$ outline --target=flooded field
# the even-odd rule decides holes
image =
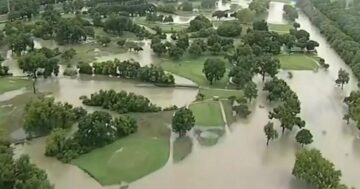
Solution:
[[[163,168],[158,171],[130,184],[130,189],[137,189],[154,188],[163,189],[167,188],[178,189],[190,188],[205,189],[234,188],[236,186],[247,188],[290,189],[304,189],[309,187],[294,179],[291,174],[296,152],[300,147],[294,140],[295,132],[287,133],[266,147],[266,141],[263,131],[263,127],[268,121],[268,113],[270,106],[261,92],[248,119],[238,121],[229,126],[230,128],[218,144],[212,147],[203,147],[195,143],[191,154],[182,162],[175,164],[169,163]],[[311,23],[305,15],[300,14],[298,21],[302,28],[310,33],[310,38],[319,42],[318,53],[330,66],[329,71],[293,71],[294,76],[291,80],[287,78],[287,72],[283,71],[279,74],[297,94],[301,102],[302,117],[306,122],[306,127],[314,134],[314,143],[308,146],[317,148],[322,152],[324,157],[332,161],[343,174],[342,179],[345,184],[360,188],[360,182],[357,177],[360,173],[360,169],[356,169],[356,165],[360,165],[360,142],[358,131],[351,126],[346,125],[342,118],[345,108],[342,102],[343,98],[352,90],[357,89],[357,81],[352,75],[349,84],[345,86],[343,91],[335,85],[338,69],[343,68],[350,70]],[[111,79],[91,78],[87,77],[77,79],[63,78],[43,81],[39,81],[39,90],[44,91],[52,91],[56,99],[80,105],[79,96],[89,94],[100,89],[113,89],[130,91],[149,97],[154,103],[164,106],[173,104],[184,105],[194,100],[197,90],[187,89],[148,88],[138,87],[132,82]],[[44,148],[44,138],[34,140],[24,146],[17,146],[17,153],[28,153],[36,164],[47,171],[51,182],[55,184],[56,189],[73,188],[99,189],[104,188],[119,188],[119,186],[102,187],[93,179],[77,167],[67,164],[63,164],[53,158],[47,158],[43,156]],[[282,9],[283,3],[272,2],[270,7],[268,21],[273,24],[282,24],[286,23],[282,16]],[[256,79],[256,82],[261,89],[263,83]]]

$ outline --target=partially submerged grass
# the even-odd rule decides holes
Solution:
[[[280,33],[289,33],[289,31],[292,27],[293,28],[292,24],[268,24],[270,32],[271,31],[272,31]]]
[[[313,70],[319,67],[317,63],[317,59],[319,58],[311,56],[304,54],[292,54],[288,55],[284,54],[280,54],[282,55],[278,55],[277,57],[280,61],[281,68],[287,70]]]
[[[241,90],[231,90],[223,89],[205,88],[201,88],[200,87],[199,92],[205,96],[204,99],[208,99],[212,98],[216,96],[220,98],[221,99],[226,99],[231,96],[235,96],[240,97],[244,94],[243,93]]]
[[[223,106],[226,118],[227,124],[230,125],[236,121],[236,117],[234,116],[233,115],[233,111],[231,102],[228,100],[221,100],[221,102]]]
[[[179,138],[176,138],[173,144],[173,161],[176,162],[182,161],[184,159],[192,152],[193,143],[191,138],[187,136]]]
[[[32,83],[31,85],[32,82],[26,78],[7,77],[6,77],[2,77],[4,78],[0,78],[0,94],[6,92],[22,88],[26,88],[31,87]]]
[[[218,101],[202,101],[204,102],[200,102],[192,104],[189,107],[192,111],[195,117],[195,122],[197,126],[208,126],[223,127],[224,123],[223,119],[220,105]]]
[[[103,185],[118,184],[122,182],[132,182],[164,166],[168,159],[169,155],[169,145],[170,129],[167,127],[170,123],[173,112],[163,112],[159,113],[130,114],[131,117],[135,117],[137,119],[139,127],[137,133],[118,140],[111,144],[101,148],[97,149],[74,160],[72,163],[78,166],[86,171],[96,179]]]
[[[206,78],[202,71],[203,69],[204,64],[207,58],[211,58],[209,56],[205,57],[206,56],[201,56],[203,57],[195,58],[185,57],[179,60],[178,61],[166,58],[162,58],[160,64],[163,69],[167,71],[171,72],[175,74],[191,80],[198,84],[198,85],[202,87],[217,88],[227,88],[229,79],[228,74],[230,65],[227,64],[227,68],[223,78],[221,80],[217,81],[214,82],[212,86]],[[223,59],[221,58],[223,57],[218,57],[219,58]]]

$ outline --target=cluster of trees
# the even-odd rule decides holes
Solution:
[[[318,27],[321,32],[327,39],[331,45],[337,52],[345,62],[347,64],[351,67],[356,77],[360,79],[360,46],[359,41],[360,41],[358,29],[357,25],[359,24],[357,20],[359,16],[357,15],[359,3],[355,3],[348,9],[344,8],[346,1],[335,1],[333,2],[325,0],[302,0],[298,2],[298,4],[310,19],[312,23]]]
[[[248,9],[250,8],[244,8],[246,9],[241,9],[236,12],[235,13],[233,16],[236,17],[241,24],[249,24],[253,23],[255,16],[255,11]]]
[[[285,18],[289,19],[291,21],[295,21],[295,19],[297,19],[299,15],[298,14],[297,10],[291,5],[285,4],[283,7],[284,14]]]
[[[130,1],[126,0],[127,1],[115,1],[117,2],[112,1],[111,3],[105,3],[101,2],[90,8],[89,11],[90,14],[99,14],[104,17],[106,17],[112,14],[118,14],[120,13],[125,16],[145,16],[147,13],[156,11],[156,6],[146,0],[134,0]]]
[[[260,15],[266,12],[269,7],[270,0],[253,0],[249,5],[249,9],[253,11],[258,15]]]
[[[31,136],[33,135],[38,136],[46,135],[56,128],[60,128],[65,129],[70,128],[75,122],[86,114],[86,111],[82,108],[79,107],[73,108],[73,106],[67,103],[64,104],[59,102],[55,102],[54,98],[38,97],[40,98],[35,98],[27,104],[25,108],[24,121],[23,127],[26,132]]]
[[[152,21],[167,22],[172,22],[174,21],[172,16],[170,15],[164,15],[166,16],[159,14],[159,15],[156,13],[150,13],[146,15],[146,20],[148,21]]]
[[[215,8],[216,2],[216,0],[202,0],[201,3],[201,7],[205,9],[211,9]]]
[[[242,118],[247,118],[247,116],[251,114],[251,110],[250,112],[248,105],[248,99],[250,102],[250,98],[244,97],[246,98],[242,97],[237,98],[236,96],[231,96],[227,99],[229,99],[232,105],[233,112],[234,110],[238,116],[239,115]],[[255,85],[256,94],[257,92],[256,86]],[[257,97],[257,94],[256,95]]]
[[[314,41],[315,40],[310,40],[310,34],[306,31],[302,29],[297,29],[301,26],[297,23],[293,24],[294,28],[290,29],[290,33],[281,34],[274,32],[269,31],[268,23],[264,20],[260,20],[262,21],[257,21],[253,22],[253,28],[247,31],[247,33],[244,37],[244,42],[249,45],[256,49],[256,51],[265,52],[267,53],[278,54],[281,52],[281,47],[285,46],[290,52],[294,50],[299,51],[304,51],[305,49],[308,51],[313,51],[319,46],[318,42]],[[292,48],[297,47],[299,50]]]
[[[334,168],[334,164],[328,160],[323,157],[322,156],[319,150],[314,149],[308,150],[304,149],[296,154],[296,160],[293,168],[292,173],[295,177],[307,183],[316,188],[322,189],[331,188],[342,189],[346,189],[347,187],[340,183],[341,177],[341,171]]]
[[[38,14],[40,9],[40,2],[37,0],[14,0],[16,1],[11,1],[10,10],[10,12],[8,12],[8,18],[10,21],[14,21],[16,19],[22,19],[31,20],[34,16]]]
[[[135,119],[131,118],[127,116],[120,116],[113,119],[111,115],[107,112],[95,111],[94,113],[83,116],[80,120],[78,124],[78,129],[72,137],[67,137],[67,133],[64,129],[58,128],[53,130],[47,139],[46,144],[46,148],[45,155],[55,157],[64,162],[69,162],[73,159],[81,155],[89,152],[94,149],[104,146],[111,143],[120,138],[131,134],[137,131],[137,125]]]
[[[185,1],[183,2],[182,3],[179,7],[179,9],[181,9],[183,11],[193,11],[193,6],[191,2]]]
[[[3,40],[5,37],[5,40],[12,51],[14,53],[18,56],[20,56],[23,51],[30,50],[34,49],[34,44],[33,40],[31,36],[31,25],[24,24],[19,21],[15,21],[17,22],[8,22],[5,24],[4,31],[5,36],[2,34],[0,34],[0,38]]]
[[[170,57],[174,59],[179,59],[182,57],[186,50],[189,46],[189,37],[186,33],[182,33],[177,35],[172,35],[173,40],[176,40],[175,44],[168,41],[164,42],[162,42],[159,36],[156,36],[152,38],[151,43],[151,47],[154,52],[159,56],[161,56],[166,54]]]
[[[235,84],[241,88],[245,87],[245,85],[252,81],[252,77],[256,74],[261,74],[264,82],[265,76],[269,76],[274,77],[278,72],[279,67],[280,69],[280,64],[278,59],[271,54],[267,53],[261,53],[261,51],[248,45],[244,45],[236,48],[234,53],[231,55],[227,55],[226,57],[230,63],[234,65],[234,66],[229,73],[229,77],[231,77],[231,81]]]
[[[124,31],[132,32],[136,34],[137,37],[141,38],[145,37],[149,37],[151,35],[150,32],[145,29],[145,28],[138,25],[134,23],[133,22],[129,17],[116,15],[112,15],[104,21],[103,26],[104,31],[110,33],[118,35],[122,35]]]
[[[36,93],[36,83],[38,76],[42,76],[45,78],[49,77],[53,75],[57,76],[59,72],[59,66],[58,64],[59,60],[55,57],[57,54],[51,50],[46,48],[41,49],[33,51],[26,54],[22,56],[18,59],[18,63],[21,70],[33,79],[33,92]]]
[[[54,187],[49,181],[47,175],[45,171],[40,169],[35,165],[30,162],[29,156],[23,155],[16,159],[14,159],[14,154],[13,149],[10,142],[6,141],[4,136],[0,135],[0,140],[0,188],[5,189],[31,189],[35,188],[42,189],[53,189]]]
[[[296,126],[302,129],[297,133],[296,137],[296,141],[304,146],[313,142],[313,137],[309,130],[301,128],[305,127],[305,121],[300,118],[299,115],[301,110],[300,106],[300,102],[296,93],[291,90],[284,80],[275,77],[271,80],[265,83],[263,90],[268,92],[267,100],[272,101],[280,102],[280,104],[272,110],[269,114],[269,119],[278,119],[280,123],[280,127],[282,128],[282,134],[286,130],[290,131]],[[267,142],[272,139],[276,138],[276,133],[272,128],[271,123],[269,123],[265,126],[266,128],[264,130],[267,137]]]
[[[79,73],[84,74],[95,74],[108,75],[117,76],[121,78],[134,79],[147,82],[158,84],[174,84],[175,80],[173,75],[165,72],[161,67],[153,65],[141,67],[139,63],[133,60],[120,61],[117,59],[113,60],[115,61],[97,62],[91,65],[87,63],[78,63]]]
[[[217,31],[216,29],[218,35],[225,37],[235,37],[240,36],[242,29],[242,28],[241,24],[237,21],[226,21],[228,22],[223,22],[218,26]]]
[[[348,125],[352,119],[356,124],[356,125],[360,130],[360,92],[358,91],[352,91],[349,96],[347,96],[344,100],[344,102],[347,106],[347,112],[344,116],[343,119],[347,121]]]
[[[99,106],[105,109],[111,110],[121,114],[127,113],[138,112],[156,112],[161,111],[161,108],[151,103],[149,99],[141,95],[137,95],[133,93],[128,93],[124,91],[117,92],[111,89],[112,90],[100,90],[99,92],[91,94],[89,99],[87,96],[81,96],[82,103],[89,106]]]
[[[0,57],[0,77],[7,76],[11,75],[11,73],[9,73],[9,68],[8,66],[4,66],[2,65],[2,61],[4,61],[4,59],[1,55]]]

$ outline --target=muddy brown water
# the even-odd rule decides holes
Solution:
[[[131,184],[129,188],[134,189],[156,188],[163,189],[169,188],[178,189],[188,188],[205,189],[234,188],[304,189],[309,187],[293,178],[291,171],[295,160],[294,153],[300,148],[294,141],[295,131],[286,134],[266,147],[266,141],[263,131],[263,127],[268,121],[268,105],[262,92],[258,98],[251,115],[247,120],[239,120],[230,126],[230,132],[226,134],[218,144],[212,147],[202,147],[195,143],[192,154],[183,161],[176,164],[169,163],[161,169]],[[349,69],[321,35],[318,31],[302,13],[297,21],[311,34],[311,38],[319,42],[318,55],[331,65],[328,71],[319,70],[318,72],[306,71],[293,71],[294,77],[290,80],[286,78],[286,72],[280,72],[279,77],[284,78],[290,86],[298,95],[301,102],[302,111],[301,115],[306,121],[307,127],[313,133],[315,142],[307,148],[317,147],[322,153],[324,157],[333,162],[343,173],[342,180],[347,185],[360,188],[360,181],[358,177],[360,171],[357,167],[360,163],[360,143],[358,130],[352,126],[346,125],[342,118],[345,108],[341,100],[352,90],[357,89],[357,83],[352,74],[350,83],[341,90],[335,86],[335,81],[339,68]],[[47,158],[42,155],[44,151],[44,139],[37,139],[26,145],[17,147],[18,152],[28,153],[36,164],[47,171],[51,182],[55,184],[56,189],[71,188],[86,188],[90,189],[113,188],[119,188],[119,186],[102,187],[96,181],[76,167],[68,164],[63,164],[52,158]],[[82,88],[94,81],[89,81],[72,84],[73,81],[61,80],[58,94],[63,95],[65,99],[71,101],[77,97],[77,89]],[[269,16],[274,17],[282,17],[282,12],[278,12],[279,7],[271,6]],[[257,78],[256,80],[260,88],[263,84]],[[101,84],[113,88],[115,84]],[[50,81],[49,85],[55,86],[59,85]],[[168,103],[169,99],[164,98],[163,104]],[[184,91],[178,91],[182,97]],[[265,108],[260,108],[260,105],[265,105]]]

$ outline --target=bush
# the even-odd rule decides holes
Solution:
[[[230,21],[226,22],[222,22],[218,28],[217,29],[217,34],[224,37],[236,37],[240,35],[242,30],[241,24],[239,22],[235,21]]]

